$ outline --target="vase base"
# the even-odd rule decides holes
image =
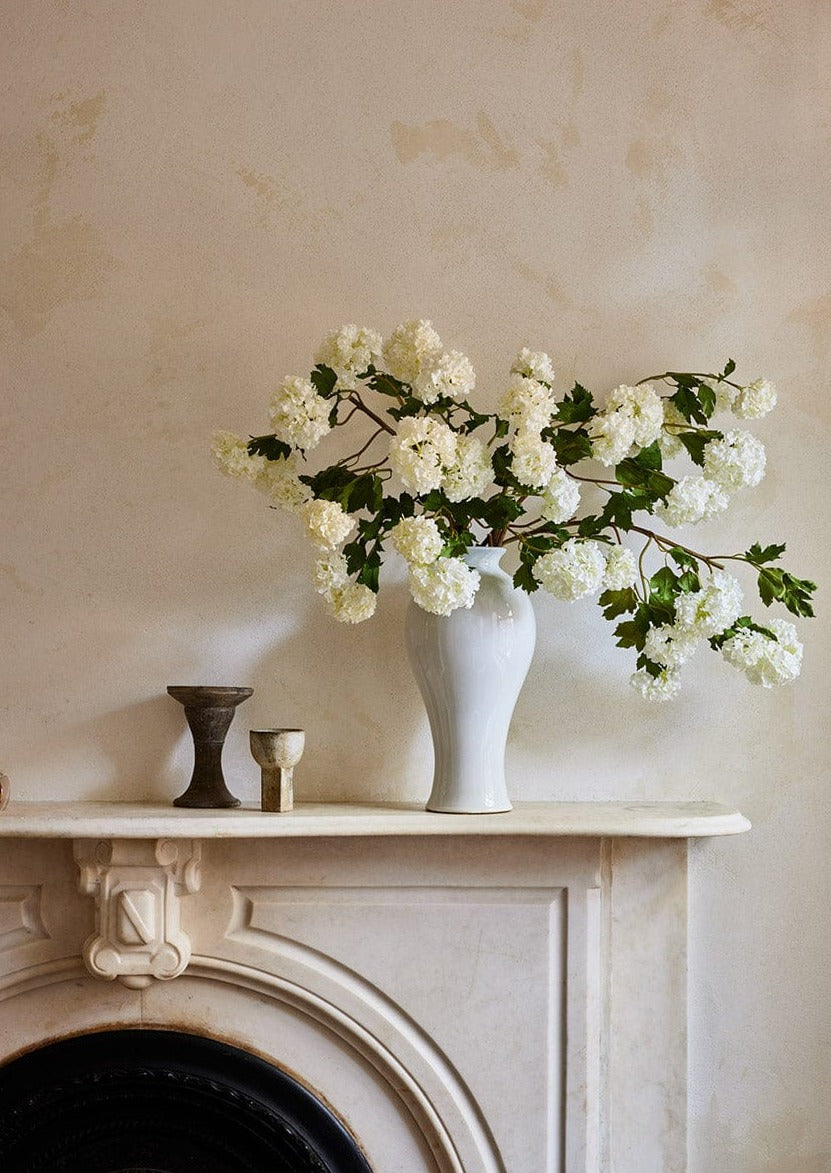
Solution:
[[[428,801],[425,808],[429,813],[466,814],[471,815],[494,814],[508,813],[514,809],[511,804],[490,807],[456,806],[433,804]]]

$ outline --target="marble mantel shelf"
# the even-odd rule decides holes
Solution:
[[[406,804],[299,804],[292,812],[276,814],[245,806],[232,810],[192,810],[163,805],[120,802],[12,802],[0,818],[0,838],[232,839],[421,836],[490,836],[699,838],[738,834],[750,829],[750,823],[737,809],[711,802],[521,802],[509,813],[482,815],[437,814],[425,811],[423,806]]]

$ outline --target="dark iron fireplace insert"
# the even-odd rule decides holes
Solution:
[[[266,1173],[372,1173],[357,1144],[333,1112],[299,1082],[280,1069],[243,1050],[200,1036],[165,1030],[135,1029],[100,1032],[61,1040],[25,1054],[0,1068],[0,1169],[5,1173]]]

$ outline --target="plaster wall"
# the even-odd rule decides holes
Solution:
[[[403,655],[403,567],[392,564],[374,621],[354,629],[329,622],[307,583],[312,556],[293,523],[214,471],[208,453],[211,430],[266,431],[268,398],[283,374],[308,371],[319,338],[347,320],[389,330],[407,317],[430,316],[448,343],[474,359],[482,404],[493,406],[520,345],[549,350],[564,385],[576,377],[597,392],[667,369],[711,369],[732,356],[746,381],[764,374],[780,387],[778,412],[755,429],[768,445],[769,476],[719,523],[693,536],[712,551],[785,538],[794,571],[828,582],[827,495],[831,273],[828,226],[831,9],[816,0],[437,1],[162,0],[21,0],[1,10],[0,341],[3,350],[0,593],[4,674],[1,762],[19,797],[169,799],[185,787],[190,749],[179,707],[164,694],[167,683],[251,684],[256,691],[231,728],[225,771],[240,797],[255,800],[259,779],[245,742],[249,725],[304,725],[308,748],[296,780],[300,799],[424,799],[429,788],[430,749],[423,712]],[[693,664],[676,704],[650,710],[626,687],[631,665],[594,605],[535,598],[539,648],[513,724],[509,763],[516,798],[714,798],[739,805],[755,824],[749,836],[691,848],[691,1173],[820,1173],[831,1168],[831,1090],[826,769],[828,625],[807,622],[804,675],[789,690],[756,691],[710,655]]]

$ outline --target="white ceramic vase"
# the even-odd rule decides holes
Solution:
[[[511,578],[499,565],[504,549],[481,546],[468,551],[465,560],[480,573],[481,581],[471,609],[460,608],[445,617],[426,612],[411,601],[406,616],[406,640],[409,659],[428,714],[434,749],[434,778],[427,810],[455,813],[497,813],[511,810],[505,776],[505,749],[511,717],[534,652],[536,629],[533,607],[527,594],[513,586]]]

